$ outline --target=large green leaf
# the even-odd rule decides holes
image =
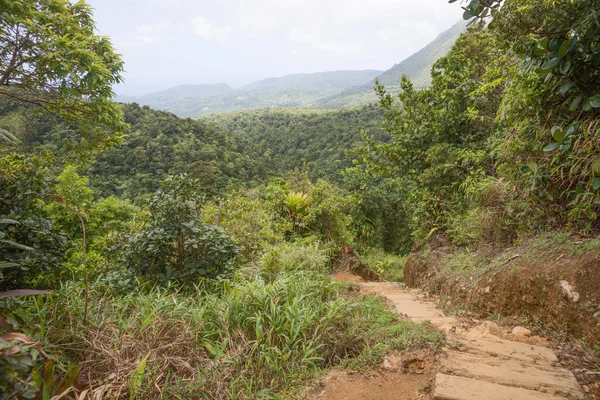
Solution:
[[[559,148],[560,147],[560,143],[558,143],[554,142],[546,146],[543,150],[545,152],[551,152]]]
[[[563,142],[565,138],[565,134],[564,130],[560,127],[558,126],[556,126],[552,128],[552,135],[556,142],[561,143]]]

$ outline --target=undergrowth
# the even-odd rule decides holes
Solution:
[[[84,305],[83,287],[72,282],[43,301],[32,302],[28,313],[31,324],[40,327],[39,333],[64,371],[70,371],[69,363],[80,365],[79,386],[88,388],[89,398],[170,399],[198,398],[211,399],[239,399],[274,398],[283,392],[295,393],[312,377],[333,366],[366,367],[377,364],[387,351],[415,346],[436,346],[443,342],[443,336],[429,325],[400,321],[397,314],[388,310],[383,298],[343,299],[338,291],[344,287],[332,283],[327,276],[305,271],[279,274],[269,282],[261,278],[251,279],[238,276],[235,280],[223,283],[208,294],[205,289],[181,290],[170,288],[137,289],[127,294],[114,294],[99,281],[91,292],[88,325],[82,325]]]
[[[404,268],[408,256],[389,254],[380,249],[371,249],[362,256],[361,259],[380,275],[384,280],[394,282],[402,282],[404,279]]]

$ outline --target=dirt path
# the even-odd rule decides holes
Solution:
[[[369,282],[360,284],[361,292],[371,293],[387,297],[393,304],[397,312],[416,322],[428,320],[439,329],[447,332],[448,346],[443,355],[440,367],[435,376],[432,392],[432,398],[438,400],[505,400],[584,399],[580,386],[571,372],[561,367],[552,349],[542,346],[504,338],[502,333],[495,324],[485,322],[474,328],[463,329],[459,321],[452,317],[448,317],[431,301],[427,301],[418,292],[405,290],[392,283]],[[337,387],[342,397],[324,396],[328,399],[341,399],[348,398],[348,387]],[[407,399],[416,397],[405,396],[397,385],[397,398]],[[362,399],[366,400],[380,398],[365,394]],[[364,393],[370,393],[362,381],[362,389]],[[523,341],[532,341],[524,337]]]

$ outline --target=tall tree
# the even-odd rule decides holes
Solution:
[[[67,125],[67,130],[77,134],[71,144],[78,149],[106,148],[120,142],[127,127],[119,106],[111,100],[114,95],[112,85],[122,82],[123,63],[108,38],[96,34],[92,8],[82,0],[75,3],[65,0],[0,0],[0,96],[35,106],[60,117]]]

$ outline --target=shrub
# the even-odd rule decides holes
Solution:
[[[185,175],[181,175],[165,180],[162,188],[148,201],[148,216],[140,231],[130,236],[124,245],[116,244],[119,248],[116,253],[122,255],[122,262],[124,266],[147,276],[157,276],[166,281],[173,279],[203,277],[215,278],[228,275],[234,261],[240,252],[234,240],[223,232],[223,228],[205,224],[198,216],[201,211],[202,197],[198,192],[198,182]]]
[[[240,248],[243,260],[247,262],[254,260],[265,248],[283,240],[287,224],[277,219],[268,203],[258,197],[258,192],[233,192],[216,201],[208,204],[203,208],[202,217],[205,221],[222,227],[227,234],[234,237]]]
[[[300,242],[294,243],[283,243],[273,247],[266,251],[259,262],[261,274],[266,277],[275,277],[283,272],[298,271],[310,271],[325,274],[329,272],[330,268],[331,257],[333,253],[333,249],[324,245],[318,241],[312,241],[310,237],[305,243]]]

